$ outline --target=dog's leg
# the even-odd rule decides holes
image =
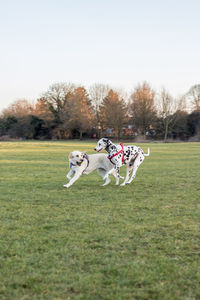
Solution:
[[[115,168],[112,173],[112,174],[116,180],[117,182],[117,172]],[[124,179],[124,177],[122,175],[121,177],[119,173],[119,179]]]
[[[72,175],[74,174],[74,170],[70,169],[69,173],[65,176],[70,180]]]
[[[105,186],[109,184],[111,180],[110,179],[108,176],[105,182],[102,186]]]
[[[127,182],[127,184],[131,183],[135,177],[136,175],[136,171],[137,173],[138,168],[140,165],[144,160],[144,156],[141,154],[139,155],[138,155],[134,162],[133,168],[133,172],[131,177]]]
[[[117,177],[116,175],[116,181],[115,185],[118,185],[119,183],[119,177],[120,179],[119,170],[120,168],[117,164],[116,169],[116,173]]]
[[[76,172],[73,178],[65,185],[63,185],[63,187],[68,188],[77,180],[78,180],[78,179],[81,175],[82,174],[82,170],[77,170],[80,172]]]
[[[104,169],[97,169],[97,170],[99,174],[102,178],[103,179],[104,179],[106,172]],[[110,183],[110,181],[111,181],[109,177],[107,177],[105,183],[101,186],[104,186]]]
[[[124,182],[119,186],[123,186],[128,182],[130,173],[133,168],[134,164],[134,160],[131,160],[128,164],[126,170],[126,176]]]
[[[126,170],[126,174],[124,182],[119,186],[124,186],[128,180],[129,178],[130,170],[130,166],[128,163]]]
[[[119,183],[119,179],[121,176],[119,174],[119,166],[116,164],[113,169],[112,169],[105,175],[103,179],[106,180],[107,179],[109,175],[113,173],[113,171],[116,171],[116,185],[120,184]]]
[[[118,185],[119,183],[119,179],[122,178],[119,174],[119,168],[121,168],[117,165],[115,165],[113,169],[108,172],[108,174],[111,174],[115,177],[116,181],[115,185]]]
[[[112,170],[111,168],[111,170],[105,173],[103,180],[106,180],[111,173],[112,175],[113,170],[114,170],[114,166]]]
[[[113,170],[112,173],[112,174],[116,181],[116,186],[117,184],[117,183],[119,180],[117,176],[117,171],[114,167],[114,169],[111,170]]]

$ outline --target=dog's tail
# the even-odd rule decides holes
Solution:
[[[149,156],[150,154],[150,148],[148,146],[148,151],[146,155],[144,152],[144,156]]]

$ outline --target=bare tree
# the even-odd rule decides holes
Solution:
[[[97,83],[96,83],[89,88],[89,95],[91,99],[91,102],[94,112],[95,121],[97,129],[97,135],[99,139],[101,137],[102,127],[102,121],[100,117],[100,108],[104,98],[107,96],[110,89],[108,85],[101,84]]]
[[[200,84],[199,84],[192,86],[186,96],[188,97],[190,102],[191,102],[193,110],[199,112],[200,110]]]
[[[158,114],[160,117],[162,121],[164,130],[164,142],[166,142],[168,136],[169,126],[173,127],[174,126],[177,119],[177,116],[179,116],[179,112],[183,110],[184,108],[184,98],[182,97],[177,100],[173,98],[165,88],[162,88],[158,96],[157,101]]]
[[[51,85],[47,91],[43,94],[42,99],[48,104],[49,108],[52,112],[54,115],[55,119],[59,124],[60,120],[60,113],[64,107],[67,101],[69,95],[74,91],[75,87],[75,85],[71,83],[58,83]]]
[[[46,103],[49,109],[53,115],[53,119],[54,119],[51,126],[53,130],[53,134],[56,138],[60,139],[65,138],[67,133],[65,127],[63,123],[67,121],[69,118],[69,114],[66,110],[66,105],[71,95],[74,91],[75,89],[75,85],[71,83],[67,83],[63,82],[64,83],[56,83],[50,86],[48,90],[42,95],[43,109],[45,104]]]

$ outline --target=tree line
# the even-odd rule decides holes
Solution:
[[[123,91],[113,89],[107,85],[103,84],[95,84],[88,88],[69,83],[58,83],[51,85],[45,93],[34,104],[26,99],[21,99],[14,102],[7,108],[2,111],[0,118],[0,140],[16,138],[29,139],[50,139],[91,138],[99,138],[103,136],[109,136],[118,139],[123,138],[132,139],[138,136],[142,136],[148,139],[155,139],[167,141],[167,139],[174,139],[187,140],[192,138],[195,140],[200,140],[200,83],[191,87],[187,94],[176,99],[164,88],[157,92],[146,82],[142,82],[136,86],[129,96]]]

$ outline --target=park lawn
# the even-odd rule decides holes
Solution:
[[[65,176],[69,169],[67,161],[68,153],[73,150],[87,151],[91,155],[96,142],[0,142],[0,299],[36,299],[82,299],[86,300],[105,299],[121,300],[128,299],[200,299],[200,143],[148,144],[139,144],[146,153],[149,145],[151,153],[140,167],[133,182],[125,187],[114,186],[114,177],[110,185],[101,188],[103,181],[96,172],[82,176],[70,189],[64,189],[62,185],[67,182]],[[125,167],[119,173],[125,175]]]

